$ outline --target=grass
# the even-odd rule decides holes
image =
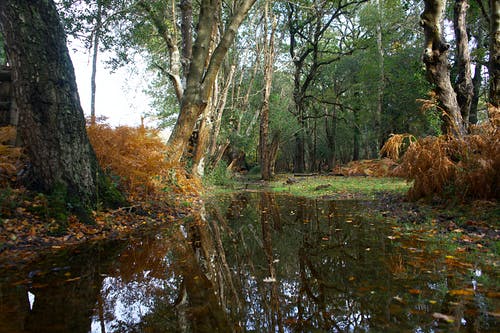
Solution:
[[[292,177],[285,175],[280,175],[269,184],[272,190],[278,192],[286,192],[294,195],[308,197],[329,197],[335,199],[373,199],[378,193],[387,192],[399,194],[403,194],[407,192],[411,185],[404,180],[397,178],[354,177],[321,176],[309,177]],[[293,182],[289,183],[291,179]]]

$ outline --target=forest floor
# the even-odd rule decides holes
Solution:
[[[15,266],[35,260],[40,252],[62,249],[86,242],[126,238],[183,218],[194,208],[199,200],[198,195],[193,194],[185,195],[167,194],[159,198],[129,201],[127,206],[112,210],[99,210],[93,212],[94,223],[89,224],[80,222],[74,215],[64,216],[63,223],[48,198],[22,188],[1,190],[0,221],[0,266]]]

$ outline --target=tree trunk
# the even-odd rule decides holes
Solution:
[[[471,107],[469,117],[469,124],[477,124],[478,120],[477,116],[478,106],[481,88],[482,80],[481,72],[483,67],[482,62],[484,60],[477,55],[476,57],[475,64],[474,77],[472,78],[473,90],[473,95],[471,103]],[[477,48],[482,48],[483,39],[482,30],[478,28],[476,36],[474,36],[476,40]]]
[[[266,181],[270,180],[272,176],[271,153],[271,147],[269,143],[269,104],[271,93],[273,75],[274,69],[273,70],[275,56],[274,47],[275,23],[272,14],[272,9],[269,8],[269,1],[266,1],[265,5],[264,28],[264,79],[263,100],[260,113],[261,119],[260,118],[259,144],[261,173],[262,179]],[[270,22],[272,26],[268,41],[268,23]]]
[[[99,168],[92,148],[88,140],[85,127],[85,121],[78,94],[73,67],[66,44],[66,37],[53,1],[37,0],[30,1],[12,0],[1,0],[0,5],[0,27],[5,40],[8,58],[12,68],[14,96],[20,112],[18,132],[31,163],[29,186],[43,192],[48,193],[64,188],[66,198],[73,206],[76,212],[85,218],[87,210],[96,207],[98,197],[97,190],[107,190],[100,186]]]
[[[211,137],[211,141],[209,151],[209,156],[214,156],[217,149],[217,142],[219,135],[222,122],[222,118],[224,110],[226,105],[229,88],[231,87],[235,71],[236,66],[233,64],[231,67],[219,100],[216,107],[216,114],[213,126],[213,131]]]
[[[457,46],[456,53],[458,76],[455,87],[455,91],[457,95],[457,101],[460,108],[460,112],[465,126],[467,129],[469,122],[469,117],[474,90],[472,80],[470,54],[468,43],[468,37],[466,27],[466,18],[467,10],[469,7],[468,0],[456,0],[454,8],[454,27]]]
[[[213,86],[218,72],[223,60],[234,40],[238,29],[256,0],[244,0],[234,13],[221,39],[213,53],[209,52],[210,46],[210,37],[213,30],[213,26],[216,21],[217,9],[217,1],[205,0],[201,0],[199,18],[197,28],[197,36],[192,49],[192,58],[190,62],[189,71],[187,78],[186,88],[182,96],[181,101],[180,113],[168,142],[170,147],[168,157],[171,162],[180,162],[188,143],[198,117],[205,111],[212,93]]]
[[[183,45],[182,46],[182,54],[183,58],[181,62],[183,66],[184,74],[186,77],[188,75],[189,67],[189,63],[191,59],[192,53],[192,31],[193,17],[192,4],[191,0],[181,0],[180,4],[181,14],[181,32]]]
[[[353,140],[353,150],[352,161],[356,161],[360,159],[360,139],[361,133],[359,125],[359,111],[354,111],[354,119]]]
[[[375,120],[376,139],[377,155],[379,153],[384,141],[382,127],[383,100],[385,84],[384,59],[384,53],[382,35],[382,30],[383,14],[380,2],[380,0],[376,0],[378,20],[377,23],[377,49],[378,57],[379,75],[379,79],[377,87],[377,108]]]
[[[490,86],[490,103],[496,108],[500,107],[500,2],[497,0],[490,0],[491,17],[490,20],[490,60],[489,64]]]
[[[91,101],[90,105],[91,121],[91,125],[95,124],[95,115],[96,93],[96,80],[97,64],[97,60],[99,49],[100,36],[102,16],[102,4],[101,0],[97,0],[97,6],[96,23],[93,35],[93,52],[92,63],[91,86]]]
[[[461,137],[466,134],[456,96],[450,80],[449,65],[447,57],[447,52],[450,46],[443,41],[441,29],[445,5],[443,0],[425,0],[425,7],[424,11],[421,15],[421,25],[423,26],[425,37],[425,46],[423,56],[423,60],[426,66],[427,78],[429,82],[435,86],[435,91],[439,103],[439,107],[442,112],[443,125],[443,129],[446,134],[456,137]]]
[[[304,130],[303,121],[298,123],[302,125],[300,125],[300,129],[295,135],[295,141],[296,145],[295,146],[294,167],[293,169],[294,173],[304,173],[305,171],[305,145]]]
[[[335,143],[336,139],[336,107],[334,105],[330,116],[327,109],[325,111],[325,130],[328,146],[328,157],[327,155],[328,163],[328,170],[334,170],[336,163],[336,147]],[[332,117],[331,123],[327,120],[331,115],[331,119]]]

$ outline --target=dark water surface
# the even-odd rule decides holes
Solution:
[[[65,252],[46,256],[39,262],[21,270],[5,270],[0,273],[0,332],[456,332],[498,332],[500,327],[498,292],[487,290],[480,284],[487,272],[490,279],[499,275],[478,264],[463,264],[443,254],[439,248],[414,235],[405,235],[392,225],[367,213],[366,203],[350,201],[322,201],[265,193],[241,193],[216,197],[208,200],[203,211],[180,224],[171,226],[137,239],[95,243]]]

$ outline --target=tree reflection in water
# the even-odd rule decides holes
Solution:
[[[445,290],[464,288],[464,278],[422,249],[410,254],[399,244],[386,236],[391,235],[390,225],[366,213],[362,202],[312,200],[262,192],[220,196],[208,201],[200,212],[188,220],[130,241],[106,242],[84,246],[63,255],[52,256],[25,270],[0,274],[0,332],[282,332],[417,331],[428,332],[441,329],[494,331],[497,323],[489,313],[499,305],[497,299],[489,299],[478,292],[471,300],[449,295]],[[440,323],[432,316],[432,312],[449,313],[461,319],[452,324]],[[35,295],[35,302],[30,310],[27,291]],[[419,248],[425,244],[409,244]]]

